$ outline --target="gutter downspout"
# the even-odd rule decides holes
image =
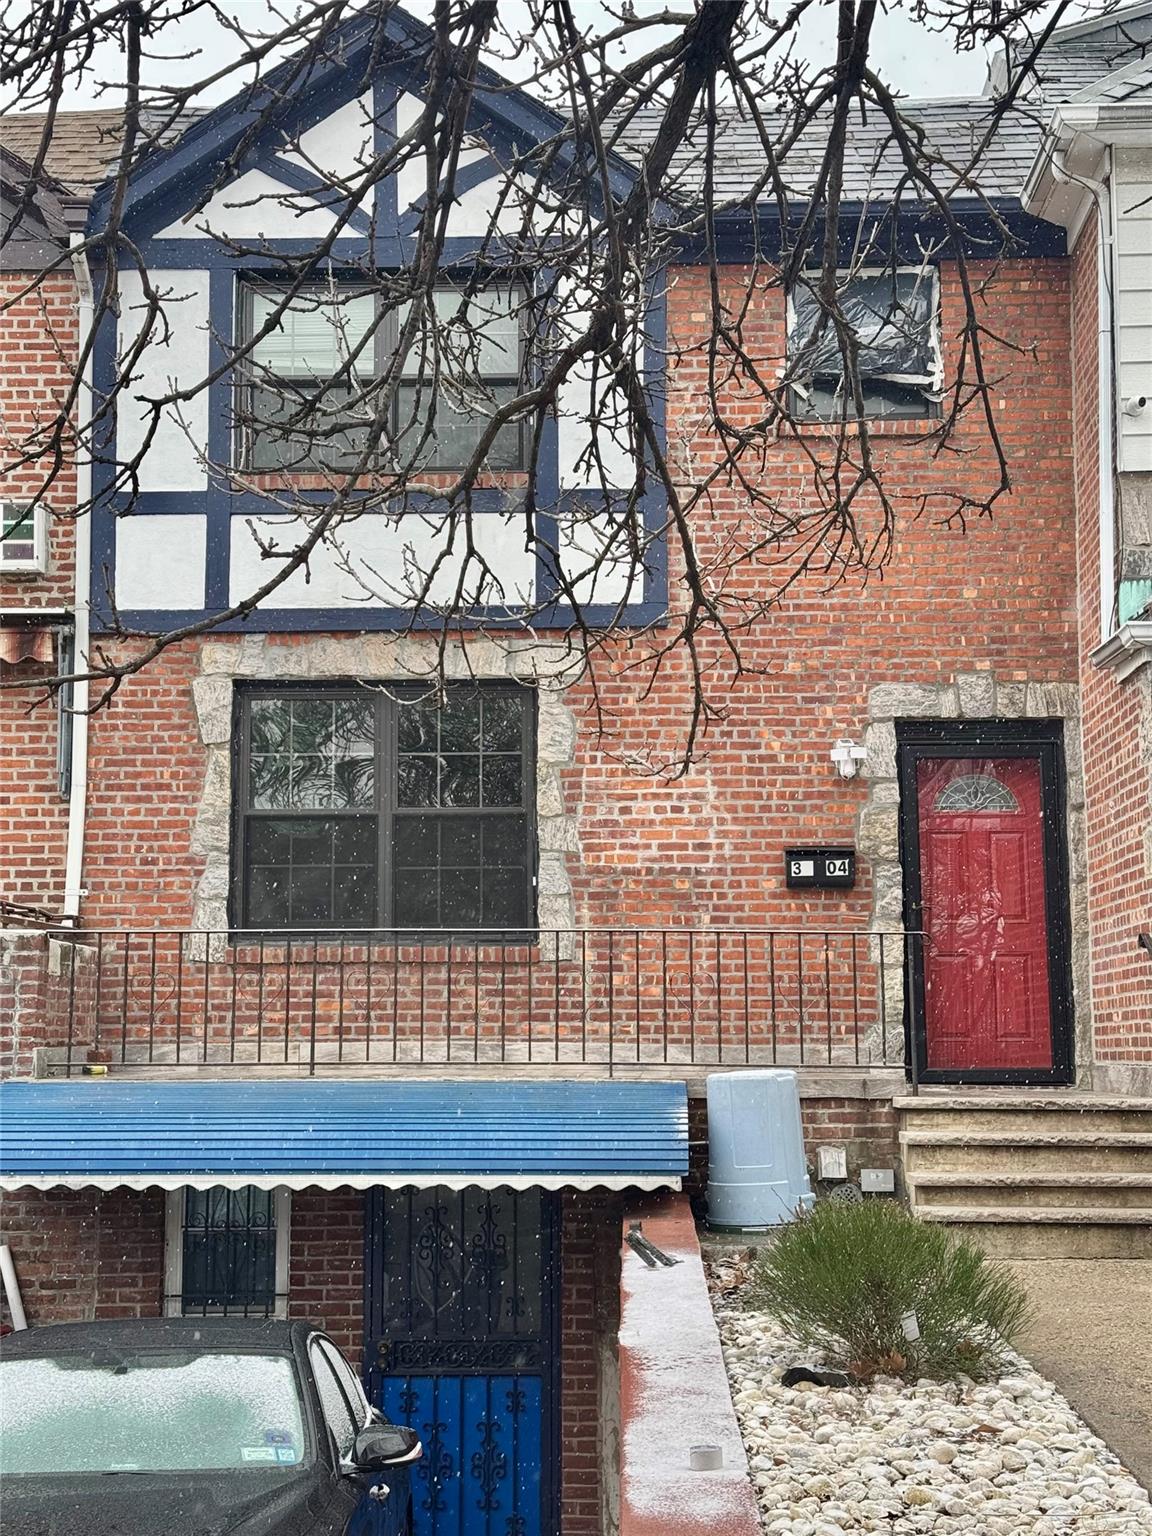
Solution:
[[[75,612],[74,669],[78,672],[89,668],[92,462],[85,434],[91,432],[92,408],[92,354],[89,350],[78,392],[76,477],[78,510],[74,523]],[[78,925],[81,900],[85,893],[82,883],[88,788],[90,682],[83,680],[74,684],[72,701],[73,723],[63,920],[69,927]],[[71,233],[71,260],[78,291],[78,345],[83,347],[91,334],[94,314],[94,300],[90,268],[83,247],[83,234]]]
[[[1098,502],[1100,643],[1107,642],[1115,631],[1117,595],[1116,571],[1117,541],[1115,498],[1115,368],[1114,364],[1113,263],[1114,228],[1111,150],[1106,151],[1107,180],[1098,180],[1067,171],[1060,150],[1054,148],[1050,162],[1054,176],[1061,181],[1086,188],[1094,198],[1098,212],[1097,262],[1098,446]]]

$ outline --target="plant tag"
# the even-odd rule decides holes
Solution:
[[[920,1330],[916,1312],[912,1311],[902,1315],[900,1322],[905,1339],[910,1342],[914,1342],[920,1339]]]

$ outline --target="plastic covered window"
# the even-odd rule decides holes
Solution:
[[[912,418],[936,415],[941,387],[937,278],[934,270],[900,271],[855,275],[844,283],[838,295],[841,310],[856,339],[865,416]],[[811,290],[814,276],[808,285],[799,284],[791,294],[788,354],[790,376],[798,414],[833,420],[856,414],[840,333]]]

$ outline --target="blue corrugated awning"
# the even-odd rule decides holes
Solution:
[[[688,1159],[686,1087],[682,1083],[381,1081],[329,1082],[211,1081],[168,1083],[84,1080],[0,1083],[0,1188],[162,1188],[254,1185],[259,1188],[453,1186],[574,1188],[679,1187]]]

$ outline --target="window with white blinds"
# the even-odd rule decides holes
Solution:
[[[382,312],[377,293],[326,283],[300,292],[286,302],[283,290],[247,284],[240,307],[248,351],[238,413],[243,463],[251,470],[308,472],[368,469],[385,456],[422,469],[464,469],[480,451],[494,412],[516,398],[521,388],[523,289],[495,285],[469,295],[457,285],[445,284],[435,292],[432,314],[414,332],[387,400],[381,399],[378,384],[395,352],[409,316],[408,306]],[[502,422],[483,451],[484,466],[495,471],[523,468],[524,438],[521,422]]]

